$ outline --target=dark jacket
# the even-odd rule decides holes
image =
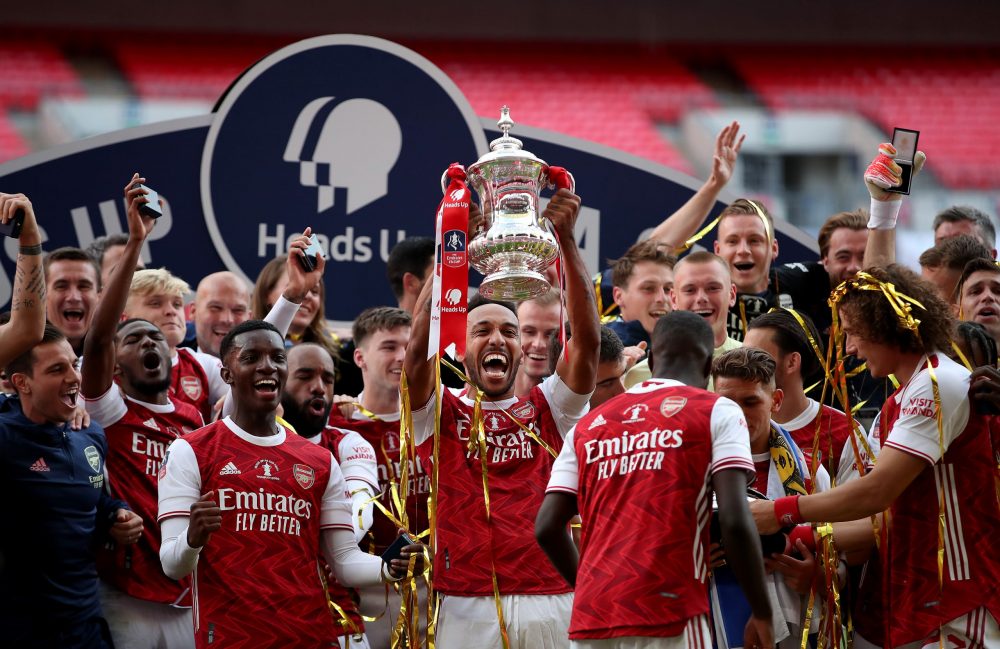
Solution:
[[[5,641],[16,646],[33,638],[39,640],[101,616],[94,549],[105,540],[118,508],[127,508],[126,504],[110,497],[105,488],[105,462],[107,446],[103,430],[95,423],[79,431],[72,431],[68,425],[36,424],[25,417],[19,397],[11,397],[0,403],[0,489],[4,497],[4,528],[0,536],[0,628],[4,629]]]

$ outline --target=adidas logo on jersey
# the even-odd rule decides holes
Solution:
[[[603,415],[599,414],[592,422],[588,428],[588,430],[591,430],[598,426],[604,425],[607,423]]]
[[[41,457],[33,463],[30,467],[30,471],[41,472],[49,472],[50,470],[43,457]]]
[[[230,461],[220,470],[219,475],[234,475],[241,474],[241,471]]]
[[[147,427],[159,431],[160,429],[156,422],[151,418],[144,421],[143,424]]]

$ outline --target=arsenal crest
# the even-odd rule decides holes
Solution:
[[[529,400],[516,405],[510,411],[510,413],[520,420],[529,420],[534,419],[536,413],[534,405]]]
[[[293,464],[293,475],[295,479],[303,488],[308,489],[314,485],[315,481],[315,473],[314,469],[308,466],[300,464]]]
[[[101,469],[101,465],[100,456],[95,446],[89,446],[84,449],[84,453],[89,465],[91,466],[95,473],[99,473]]]
[[[193,400],[197,400],[201,398],[202,394],[202,386],[201,382],[197,377],[191,376],[184,376],[180,378],[181,388],[188,397]]]
[[[668,396],[660,403],[660,413],[665,417],[672,417],[681,411],[686,404],[687,399],[683,397],[673,396]]]

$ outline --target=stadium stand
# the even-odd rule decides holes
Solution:
[[[28,144],[22,137],[10,121],[5,111],[0,108],[0,163],[28,154],[31,150]]]
[[[1000,185],[1000,168],[995,164],[996,152],[1000,146],[1000,135],[995,126],[1000,97],[1000,57],[993,51],[955,51],[921,52],[892,62],[886,50],[817,52],[804,49],[791,56],[786,48],[733,55],[733,65],[763,102],[772,109],[833,108],[858,111],[889,133],[896,126],[921,130],[920,147],[935,153],[928,166],[944,185],[954,188],[990,188]],[[968,118],[974,109],[987,117],[982,121],[973,121]]]
[[[5,42],[0,47],[0,105],[26,110],[36,109],[39,102],[44,96],[83,96],[83,89],[72,68],[56,47],[40,42]]]

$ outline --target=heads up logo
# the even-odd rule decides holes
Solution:
[[[402,238],[433,235],[435,208],[441,202],[440,175],[453,160],[474,160],[488,148],[480,121],[452,81],[422,56],[394,43],[371,37],[339,35],[306,39],[271,54],[248,70],[220,101],[206,138],[201,164],[201,201],[211,240],[227,268],[253,282],[268,261],[287,252],[290,242],[308,226],[312,228],[328,259],[324,280],[342,286],[365,286],[365,291],[326,290],[325,316],[332,320],[352,320],[361,309],[376,303],[394,303],[384,271],[389,252]],[[466,239],[452,239],[450,252],[465,257]]]
[[[391,112],[383,105],[369,99],[349,99],[340,103],[333,97],[321,97],[308,103],[299,114],[290,135],[283,157],[284,161],[299,164],[299,182],[304,186],[317,188],[317,214],[334,207],[335,188],[347,189],[346,213],[350,214],[387,194],[389,173],[398,160],[402,144],[402,135],[399,124]]]

